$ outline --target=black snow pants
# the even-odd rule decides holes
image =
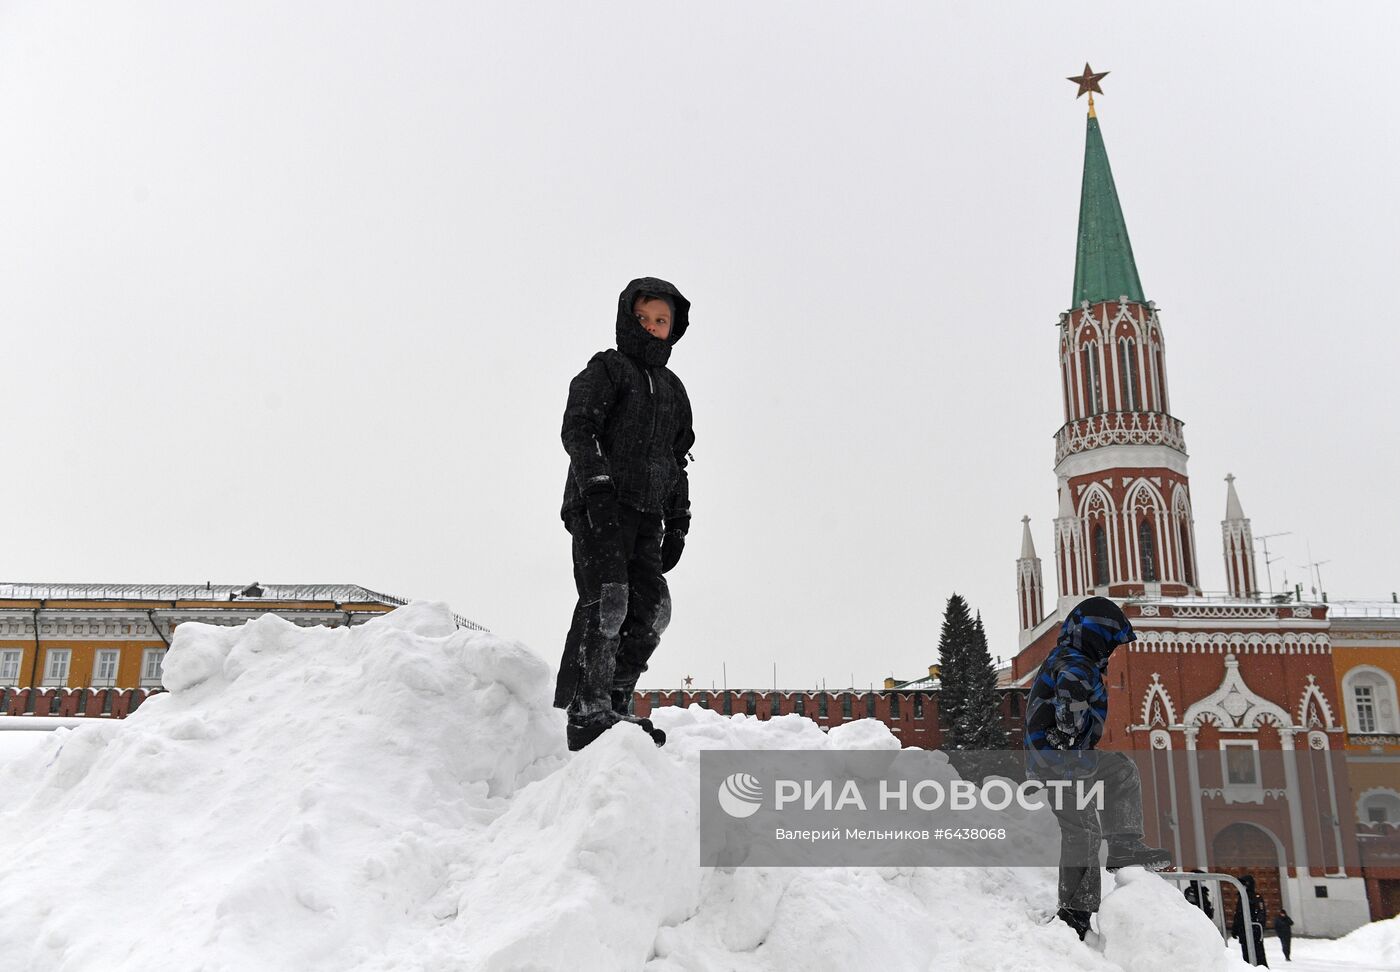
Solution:
[[[1103,811],[1099,811],[1092,805],[1082,810],[1076,809],[1075,787],[1066,788],[1061,808],[1054,809],[1061,830],[1061,851],[1058,894],[1060,907],[1091,912],[1098,910],[1101,899],[1100,845],[1104,838],[1142,839],[1143,829],[1140,777],[1136,765],[1123,753],[1107,751],[1095,753],[1092,776],[1083,781],[1086,790],[1096,781],[1104,783]]]
[[[573,540],[573,562],[578,598],[561,659],[554,700],[555,707],[566,709],[573,720],[586,720],[611,707],[614,694],[629,708],[633,691],[670,620],[671,602],[667,583],[662,575],[661,552],[664,519],[658,514],[650,514],[620,505],[617,537],[599,536],[592,528],[586,512],[581,512],[568,524]]]

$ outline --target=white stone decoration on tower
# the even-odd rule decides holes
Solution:
[[[1059,483],[1058,493],[1059,503],[1055,526],[1055,551],[1059,599],[1061,603],[1070,598],[1079,598],[1085,592],[1085,563],[1080,520],[1074,509],[1068,481],[1062,478]]]
[[[1253,553],[1253,541],[1250,521],[1244,514],[1234,485],[1235,477],[1230,473],[1224,478],[1228,486],[1226,516],[1222,523],[1223,548],[1228,589],[1231,596],[1245,598],[1257,596],[1259,592]]]

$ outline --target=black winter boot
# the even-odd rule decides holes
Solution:
[[[630,687],[620,688],[614,687],[610,693],[610,697],[613,710],[618,713],[622,720],[632,722],[639,725],[652,736],[658,746],[663,745],[666,739],[666,735],[663,730],[656,728],[648,718],[636,716],[632,712],[634,697],[634,689]]]
[[[1067,924],[1077,933],[1080,940],[1084,940],[1091,927],[1090,924],[1091,912],[1061,907],[1055,916]]]
[[[611,710],[584,716],[571,713],[566,728],[567,743],[569,751],[578,751],[589,745],[610,728],[620,722],[628,722],[637,725],[649,734],[658,747],[664,745],[666,738],[664,731],[654,727],[649,719],[633,716],[622,716]]]
[[[1106,870],[1114,872],[1123,867],[1138,866],[1155,871],[1167,869],[1173,866],[1171,854],[1166,849],[1147,846],[1141,838],[1109,839],[1107,859],[1105,863]]]

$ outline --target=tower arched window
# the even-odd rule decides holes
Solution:
[[[1062,389],[1064,401],[1065,413],[1065,422],[1072,420],[1074,416],[1071,405],[1070,392],[1071,383],[1070,376],[1070,365],[1071,361],[1070,356],[1066,355],[1062,357]]]
[[[1101,394],[1101,379],[1098,358],[1098,349],[1096,343],[1091,342],[1081,349],[1081,357],[1082,363],[1081,372],[1083,377],[1088,414],[1092,415],[1100,412]]]
[[[1156,568],[1156,561],[1153,530],[1150,520],[1144,516],[1138,523],[1138,533],[1141,576],[1144,582],[1154,582],[1158,580]]]
[[[1123,397],[1119,410],[1137,410],[1141,405],[1139,387],[1140,378],[1135,343],[1132,338],[1121,338],[1119,342],[1119,376],[1123,389]]]
[[[1108,583],[1109,571],[1107,536],[1104,526],[1100,523],[1095,525],[1092,529],[1093,573],[1093,586],[1097,588]]]
[[[1182,556],[1183,574],[1185,582],[1191,586],[1195,586],[1189,522],[1187,515],[1183,511],[1179,513],[1178,528]]]
[[[1167,400],[1166,385],[1162,354],[1160,345],[1153,346],[1154,369],[1156,382],[1157,405],[1158,411],[1169,412],[1169,404]]]
[[[1148,408],[1157,411],[1165,411],[1162,402],[1159,368],[1159,357],[1157,353],[1157,346],[1154,342],[1150,347],[1147,358],[1147,362],[1149,371]]]

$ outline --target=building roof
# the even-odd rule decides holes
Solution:
[[[1032,560],[1036,559],[1036,554],[1031,533],[1029,526],[1030,519],[1028,515],[1022,517],[1023,529],[1022,547],[1020,557],[1021,560]]]
[[[102,583],[46,583],[0,582],[0,599],[109,600],[232,600],[255,597],[250,593],[244,593],[255,586],[261,590],[260,599],[270,601],[334,601],[340,603],[383,603],[397,606],[407,603],[405,599],[372,591],[355,584],[306,584],[290,585],[268,584],[198,584],[162,583],[140,584]]]
[[[1226,481],[1228,485],[1225,520],[1230,521],[1236,521],[1246,519],[1234,485],[1235,477],[1231,474],[1227,474]]]
[[[1333,619],[1362,619],[1366,618],[1377,619],[1400,619],[1400,604],[1391,599],[1377,599],[1363,600],[1334,600],[1327,602],[1329,617]]]
[[[1097,117],[1088,117],[1072,308],[1080,306],[1084,300],[1093,303],[1116,300],[1123,296],[1143,304],[1145,300]]]
[[[0,600],[210,601],[229,602],[242,606],[256,607],[258,603],[287,602],[333,602],[337,604],[379,604],[395,608],[409,603],[409,599],[376,591],[353,584],[211,584],[152,583],[148,584],[0,582]],[[482,625],[454,614],[459,627],[486,630]]]

